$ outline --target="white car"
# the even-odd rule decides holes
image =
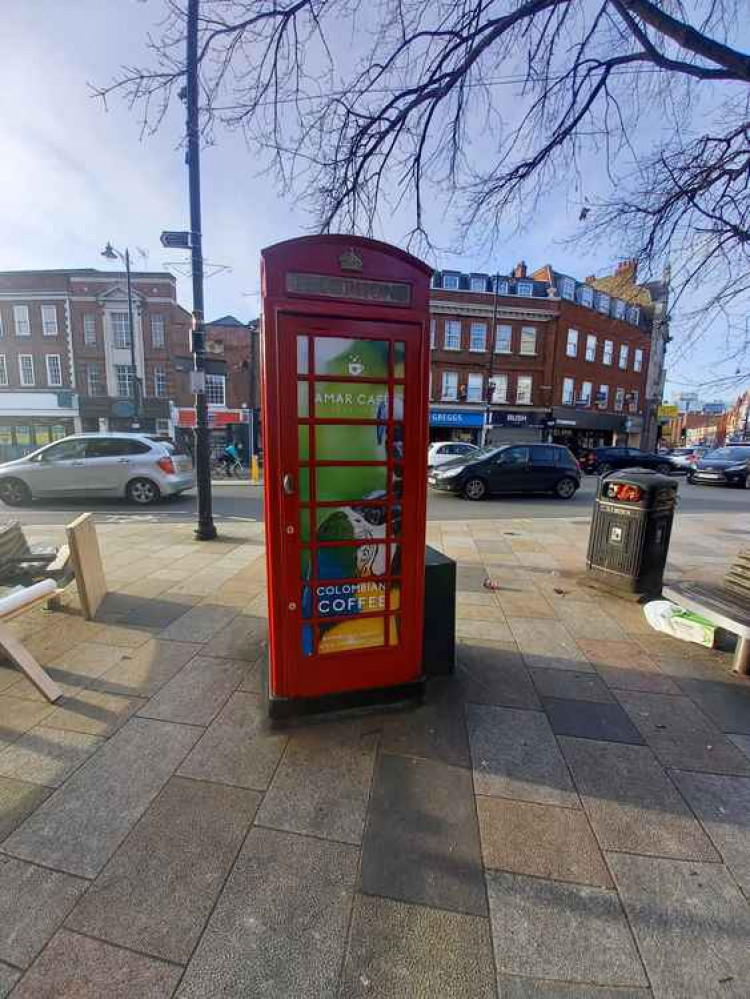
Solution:
[[[93,433],[69,436],[39,449],[22,458],[0,465],[0,500],[11,506],[21,506],[36,498],[49,497],[122,496],[139,505],[148,505],[163,497],[176,495],[195,486],[191,457],[179,452],[173,443],[147,434],[127,433]]]
[[[478,447],[471,443],[456,441],[435,442],[429,446],[427,463],[429,468],[434,468],[461,457],[470,457],[474,452],[478,451]]]

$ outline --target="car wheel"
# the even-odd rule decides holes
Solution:
[[[573,478],[565,477],[558,481],[555,488],[555,495],[561,499],[569,499],[573,497],[577,489],[577,484]]]
[[[0,480],[0,498],[7,506],[22,506],[28,504],[32,498],[30,489],[23,480],[12,478]]]
[[[613,471],[613,467],[607,463],[603,463],[598,466],[597,473],[601,476],[609,475],[608,474]]]
[[[463,494],[467,499],[475,501],[481,500],[486,496],[487,490],[485,482],[479,478],[470,478],[465,484],[463,490]]]
[[[669,475],[672,470],[672,466],[667,463],[662,463],[657,465],[655,470],[658,473],[666,475]]]
[[[138,478],[129,483],[126,490],[126,494],[129,500],[138,505],[148,505],[157,501],[161,495],[158,486],[150,480],[145,478]]]

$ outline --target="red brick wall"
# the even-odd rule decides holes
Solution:
[[[70,370],[65,308],[61,300],[28,299],[20,296],[16,301],[0,303],[3,336],[0,340],[0,353],[5,355],[8,374],[8,390],[18,390],[26,386],[21,386],[18,358],[20,354],[32,354],[36,385],[28,387],[38,391],[49,387],[52,391],[70,387]],[[31,332],[31,336],[17,337],[13,315],[13,304],[27,306]],[[62,386],[48,386],[45,354],[59,355],[62,375]],[[41,309],[42,305],[55,307],[57,317],[57,335],[43,335],[42,328]]]

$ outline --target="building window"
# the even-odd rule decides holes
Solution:
[[[498,404],[507,402],[508,377],[507,374],[496,374],[489,379],[489,383],[492,388],[491,397],[492,402]]]
[[[18,337],[27,337],[31,335],[28,305],[14,305],[13,312],[15,335]]]
[[[627,310],[627,318],[630,323],[634,325],[638,325],[640,316],[640,309],[637,307],[632,307]]]
[[[94,397],[105,395],[104,386],[101,380],[101,372],[99,366],[95,365],[88,365],[86,370],[87,386],[88,395]]]
[[[594,335],[587,335],[586,341],[585,358],[586,362],[596,362],[597,337]]]
[[[631,390],[628,394],[628,398],[629,408],[632,413],[638,412],[639,398],[639,392],[636,390]]]
[[[535,327],[525,327],[521,327],[520,350],[520,354],[531,355],[536,355],[536,342],[537,332]]]
[[[134,368],[130,365],[115,365],[116,380],[117,386],[117,395],[121,397],[132,397],[134,394]]]
[[[486,292],[487,288],[487,278],[484,276],[472,275],[470,279],[470,290],[474,292]]]
[[[587,285],[581,286],[580,295],[581,304],[588,307],[593,307],[593,289]]]
[[[498,295],[508,295],[508,281],[497,277],[492,279],[493,291]]]
[[[603,357],[603,364],[611,366],[613,362],[614,344],[612,340],[604,340]]]
[[[456,320],[446,320],[444,331],[444,348],[447,350],[461,350],[461,322]]]
[[[615,411],[622,412],[624,404],[625,390],[622,388],[618,387],[615,392],[614,407]]]
[[[0,314],[0,339],[3,339],[5,336],[4,324],[3,321],[2,314]]]
[[[516,404],[530,405],[532,401],[532,376],[520,375],[517,379]]]
[[[443,274],[443,288],[446,290],[459,290],[459,275],[455,274]]]
[[[643,350],[639,348],[634,350],[634,355],[633,370],[636,372],[641,372],[643,364]]]
[[[62,377],[60,355],[56,354],[46,354],[45,359],[46,364],[47,384],[51,387],[62,387]]]
[[[562,279],[561,286],[561,294],[563,298],[570,300],[574,300],[575,294],[575,281],[572,279],[567,277]]]
[[[475,352],[484,352],[486,349],[486,339],[487,327],[485,323],[477,322],[472,322],[470,328],[470,351]]]
[[[130,329],[129,324],[129,316],[127,312],[111,312],[111,319],[113,331],[114,347],[118,349],[129,349],[131,345]]]
[[[600,292],[598,295],[597,306],[598,311],[604,314],[608,314],[610,306],[610,299],[609,295]]]
[[[35,380],[33,356],[29,354],[19,354],[19,362],[20,384],[24,387],[31,387],[35,385]]]
[[[629,348],[627,344],[622,344],[620,347],[619,354],[618,365],[620,369],[625,370],[627,369],[628,362]]]
[[[436,344],[436,329],[437,323],[436,319],[430,319],[430,348],[435,350]]]
[[[562,395],[562,405],[573,405],[575,400],[575,380],[572,378],[563,378]]]
[[[44,336],[58,336],[57,308],[53,305],[41,305],[42,332]]]
[[[532,297],[533,293],[533,284],[530,282],[518,282],[516,287],[517,295],[525,297]]]
[[[160,314],[154,314],[150,318],[152,347],[156,349],[164,348],[165,344],[165,323],[164,316]]]
[[[0,386],[8,386],[8,375],[6,357],[5,355],[0,355]]]
[[[597,395],[597,404],[600,408],[604,409],[608,406],[609,390],[609,386],[605,384],[599,386],[599,391]]]
[[[573,329],[569,329],[567,334],[566,351],[566,356],[574,358],[577,356],[578,348],[578,339],[579,335],[577,330]]]
[[[457,399],[458,387],[458,376],[457,372],[444,371],[442,374],[442,389],[441,398],[445,401],[454,401]]]
[[[614,303],[614,314],[615,318],[619,319],[623,319],[625,315],[625,301],[618,299]]]
[[[580,398],[579,399],[580,403],[587,406],[591,404],[591,400],[593,387],[592,383],[588,381],[584,381],[581,386]]]
[[[208,405],[224,407],[226,404],[226,394],[225,390],[226,386],[226,380],[224,375],[210,374],[206,374],[206,400]]]
[[[480,373],[469,373],[467,383],[467,394],[466,396],[467,402],[481,402],[483,398],[484,376]]]
[[[163,398],[167,396],[167,377],[165,367],[162,365],[158,365],[154,367],[154,395],[158,398]]]
[[[496,330],[495,353],[511,353],[512,349],[512,327],[509,325],[497,325]]]
[[[97,339],[96,330],[96,315],[91,313],[83,315],[83,337],[85,346],[96,346]]]
[[[158,434],[165,435],[165,436],[170,434],[170,423],[168,419],[164,418],[157,418],[155,422],[156,432]]]

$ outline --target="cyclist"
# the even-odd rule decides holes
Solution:
[[[236,473],[241,470],[240,454],[237,445],[234,441],[231,441],[225,448],[222,456],[222,460],[228,474]]]

